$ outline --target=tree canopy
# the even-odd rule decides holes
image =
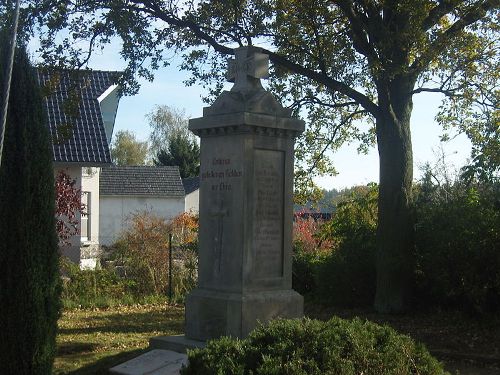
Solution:
[[[90,51],[102,48],[116,36],[123,41],[121,55],[129,63],[121,82],[126,83],[125,90],[132,93],[138,91],[137,76],[152,79],[154,70],[170,63],[171,51],[184,56],[182,68],[193,73],[187,84],[202,83],[209,91],[209,101],[220,91],[225,73],[224,55],[231,55],[233,47],[248,44],[268,46],[265,50],[274,66],[271,87],[287,105],[306,115],[309,126],[301,140],[297,158],[307,169],[298,171],[298,177],[307,181],[316,173],[335,173],[332,163],[327,159],[324,151],[337,148],[347,140],[359,140],[361,152],[375,142],[375,129],[371,125],[380,114],[381,103],[377,91],[384,89],[382,81],[403,75],[408,76],[414,85],[407,90],[409,95],[428,91],[442,93],[444,101],[438,119],[450,131],[466,132],[473,141],[473,160],[479,163],[493,146],[487,141],[499,136],[496,110],[498,99],[498,37],[498,0],[466,1],[451,0],[439,1],[428,0],[406,1],[369,0],[365,1],[283,0],[141,1],[125,1],[118,0],[85,2],[39,0],[26,2],[25,19],[30,26],[37,22],[44,27],[42,42],[43,56],[48,63],[64,61],[74,66],[84,66],[88,61]],[[60,30],[69,30],[60,44],[55,42]],[[498,171],[498,159],[489,168]]]
[[[114,163],[119,166],[134,165],[145,165],[148,151],[148,143],[137,140],[135,135],[133,132],[126,130],[116,132],[114,141],[111,147],[111,156]]]
[[[170,62],[169,53],[177,53],[183,56],[182,68],[192,73],[186,84],[201,84],[207,88],[209,101],[222,90],[226,56],[234,53],[233,47],[248,45],[260,46],[273,64],[269,87],[295,114],[307,117],[308,129],[298,141],[296,174],[303,187],[310,188],[314,174],[335,171],[325,153],[347,141],[359,140],[361,151],[376,142],[380,159],[380,179],[378,225],[377,290],[375,305],[379,311],[402,311],[408,306],[414,266],[413,251],[414,221],[412,207],[413,164],[410,123],[414,95],[426,92],[441,93],[443,99],[437,119],[451,136],[456,132],[466,133],[473,143],[473,161],[480,163],[489,175],[498,173],[498,159],[492,157],[499,138],[498,119],[498,85],[500,40],[498,33],[499,0],[184,0],[100,0],[84,2],[45,0],[26,1],[25,26],[40,25],[42,55],[49,64],[60,60],[79,66],[87,64],[91,50],[101,48],[117,36],[122,40],[121,56],[129,63],[122,80],[127,92],[137,92],[138,86],[134,75],[152,79],[152,71]]]
[[[181,135],[186,138],[192,140],[196,138],[188,129],[188,119],[184,110],[164,105],[156,105],[150,113],[146,114],[146,118],[151,131],[149,139],[150,147],[150,153],[153,158],[156,157],[159,152],[167,147],[171,138],[177,135]]]
[[[178,133],[171,136],[168,140],[168,144],[158,152],[154,161],[155,165],[178,166],[181,178],[194,177],[199,176],[200,160],[200,149],[195,139],[191,139],[182,134]]]
[[[188,120],[185,111],[180,109],[164,105],[156,105],[152,111],[146,115],[151,131],[149,139],[150,143],[150,154],[154,164],[158,165],[173,166],[179,166],[181,178],[193,177],[199,175],[200,155],[200,150],[195,135],[188,130]]]

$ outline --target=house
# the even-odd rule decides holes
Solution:
[[[126,229],[133,214],[145,211],[169,220],[185,211],[185,191],[180,176],[178,167],[166,166],[111,166],[113,167],[102,168],[99,182],[100,198],[99,244],[108,246],[114,243],[121,233]]]
[[[182,179],[182,183],[185,191],[185,209],[184,207],[185,212],[189,212],[198,213],[199,211],[199,194],[200,180],[199,175],[195,177],[191,177]]]
[[[119,73],[102,71],[81,71],[38,69],[37,73],[39,84],[46,93],[45,103],[50,133],[53,141],[54,174],[63,169],[76,183],[76,187],[83,192],[82,200],[86,207],[86,215],[82,217],[77,214],[81,227],[81,234],[71,237],[69,246],[62,247],[62,253],[84,268],[95,266],[95,254],[98,250],[99,226],[99,190],[100,168],[111,164],[109,147],[112,135],[119,101],[118,86],[114,83]]]

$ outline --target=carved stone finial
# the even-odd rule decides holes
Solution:
[[[228,62],[228,69],[227,78],[229,82],[234,82],[234,85],[230,91],[239,91],[243,92],[263,90],[260,80],[262,78],[268,79],[269,73],[269,56],[260,52],[258,48],[247,46],[235,49],[235,59],[230,59]]]

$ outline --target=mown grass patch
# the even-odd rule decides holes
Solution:
[[[109,368],[134,357],[144,352],[148,345],[149,338],[160,335],[182,334],[184,326],[184,307],[162,304],[151,305],[115,306],[111,308],[97,309],[75,309],[65,310],[58,323],[59,329],[57,339],[58,353],[54,365],[54,374],[107,374]]]

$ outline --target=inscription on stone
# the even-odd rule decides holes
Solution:
[[[254,240],[253,245],[256,262],[259,266],[255,270],[255,275],[259,278],[274,278],[283,276],[283,247],[284,175],[284,153],[279,151],[260,149],[254,149],[254,211],[253,215],[254,229]]]
[[[239,162],[235,162],[230,156],[214,155],[209,161],[200,173],[201,177],[201,183],[205,185],[207,193],[211,196],[209,200],[210,204],[208,215],[210,219],[213,230],[211,233],[211,243],[213,266],[213,270],[214,274],[220,274],[222,265],[224,261],[226,244],[225,239],[227,235],[225,229],[231,217],[230,209],[233,191],[235,188],[235,183],[240,181],[243,174]]]
[[[211,161],[210,166],[207,170],[201,172],[201,181],[206,183],[206,181],[210,182],[210,191],[232,191],[231,179],[242,177],[242,173],[241,169],[236,168],[231,165],[231,158],[218,158],[214,157]]]
[[[224,221],[224,217],[228,215],[228,210],[224,207],[224,203],[221,199],[219,209],[211,211],[211,216],[216,222],[216,228],[214,240],[213,257],[214,255],[216,262],[215,271],[220,274],[223,255],[223,247]]]

